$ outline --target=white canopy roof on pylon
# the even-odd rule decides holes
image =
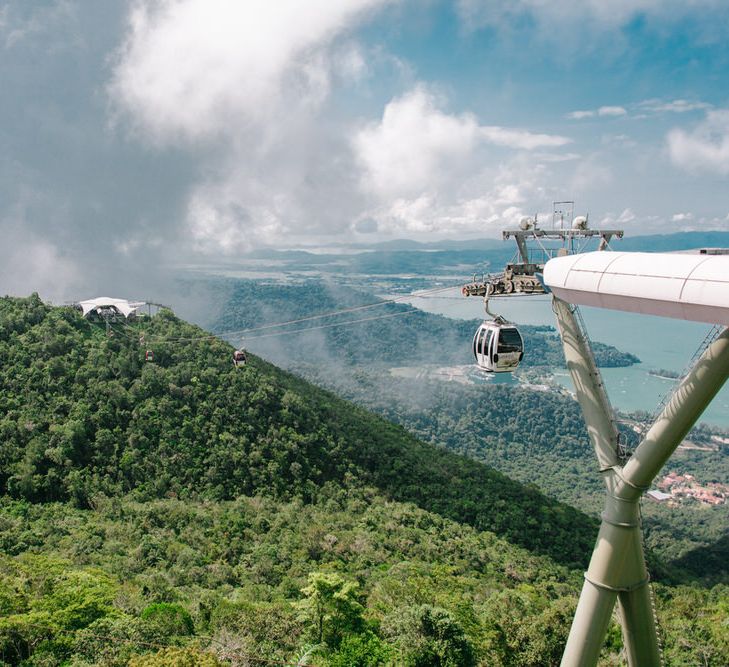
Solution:
[[[127,318],[145,304],[145,302],[131,302],[125,299],[112,298],[108,297],[97,297],[97,298],[81,301],[77,304],[82,308],[83,317],[99,309],[111,308],[115,309],[126,318]]]
[[[545,265],[544,282],[557,297],[569,303],[717,324],[729,325],[729,254],[617,252],[596,251],[550,259]]]

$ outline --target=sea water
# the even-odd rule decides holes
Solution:
[[[619,350],[635,354],[642,362],[629,367],[601,369],[611,402],[619,410],[627,412],[641,410],[653,413],[661,399],[674,388],[676,381],[650,374],[663,369],[679,373],[684,371],[712,326],[706,324],[595,308],[582,307],[581,311],[591,340],[615,346]],[[491,299],[490,308],[494,313],[502,315],[514,323],[556,326],[550,298],[546,295]],[[414,297],[408,301],[420,309],[458,319],[484,318],[483,301],[478,297],[462,297],[458,288],[437,295],[444,298]],[[729,428],[729,385],[715,397],[699,421]],[[554,380],[573,392],[572,380],[565,369],[554,372]]]

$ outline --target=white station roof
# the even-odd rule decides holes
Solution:
[[[544,270],[544,282],[558,298],[570,303],[717,324],[729,325],[729,256],[675,253],[649,253],[597,251],[549,259]]]
[[[100,308],[115,308],[121,314],[128,318],[133,313],[139,308],[144,305],[144,302],[129,302],[128,300],[108,297],[97,297],[97,298],[81,301],[77,304],[82,307],[82,312],[84,317],[88,314]]]

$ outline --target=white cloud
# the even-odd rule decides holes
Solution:
[[[699,101],[690,101],[683,99],[678,99],[668,102],[663,102],[659,100],[645,100],[638,105],[644,109],[656,113],[668,112],[673,113],[684,113],[692,111],[710,109],[711,105],[707,103]]]
[[[577,160],[581,158],[581,154],[573,152],[559,153],[549,153],[539,152],[533,154],[534,160],[540,163],[550,163],[569,162]]]
[[[580,120],[581,119],[593,117],[595,116],[595,111],[591,110],[577,110],[567,114],[567,118],[572,119]]]
[[[311,0],[305,3],[294,0],[236,2],[232,0],[141,0],[130,13],[129,34],[120,51],[109,90],[113,100],[144,133],[161,142],[173,142],[181,138],[193,141],[243,131],[248,127],[266,125],[272,114],[284,112],[290,114],[320,102],[327,95],[330,75],[327,49],[337,38],[351,28],[364,13],[385,4],[388,0]],[[360,67],[350,54],[343,66],[356,70]]]
[[[624,134],[614,134],[616,135],[607,134],[601,136],[600,143],[604,146],[615,148],[617,147],[622,148],[634,148],[638,145],[636,141],[628,135]]]
[[[205,179],[195,185],[190,194],[187,210],[188,227],[195,249],[211,253],[233,253],[263,244],[278,244],[289,241],[295,236],[329,236],[346,230],[349,222],[357,216],[364,206],[357,178],[358,174],[344,130],[331,124],[304,121],[299,125],[282,126],[282,142],[272,146],[264,153],[246,155],[245,145],[235,145],[227,155],[216,155],[216,160],[208,166]]]
[[[574,170],[574,174],[570,182],[570,191],[575,198],[591,200],[594,193],[613,183],[614,176],[612,171],[602,155],[598,153],[590,156],[576,164]]]
[[[520,129],[483,125],[471,113],[451,114],[443,110],[443,101],[422,85],[391,101],[386,107],[380,121],[364,126],[353,138],[354,151],[362,168],[361,186],[369,205],[351,226],[352,231],[396,235],[451,236],[496,233],[505,223],[511,224],[525,214],[524,206],[564,195],[561,190],[545,185],[554,180],[564,181],[554,173],[564,170],[563,165],[580,157],[573,153],[539,150],[562,147],[571,142],[568,138],[556,135],[535,133]]]
[[[619,215],[611,212],[604,214],[597,224],[598,228],[608,229],[609,228],[620,228],[638,220],[638,216],[629,208],[625,208]]]
[[[685,169],[715,172],[724,175],[729,174],[729,109],[707,111],[705,119],[690,131],[679,128],[672,129],[667,136],[668,149],[671,161],[677,166]]]
[[[694,218],[693,214],[689,212],[683,213],[677,213],[671,216],[671,222],[684,222],[692,220]]]
[[[9,5],[5,5],[0,8],[0,31],[5,32],[10,21],[9,16],[10,9]]]
[[[422,85],[394,100],[386,106],[381,121],[364,127],[354,138],[354,150],[364,170],[363,183],[365,189],[382,197],[412,196],[438,187],[447,179],[472,166],[468,159],[483,143],[520,150],[563,146],[570,142],[568,138],[556,135],[538,134],[518,129],[480,125],[473,114],[450,115],[440,110],[437,98]]]
[[[704,102],[679,99],[668,102],[652,99],[654,100],[645,100],[631,107],[633,111],[630,118],[637,119],[649,118],[651,114],[668,113],[684,113],[692,111],[710,109],[711,105]],[[579,120],[596,117],[622,117],[628,115],[628,109],[618,105],[607,105],[594,109],[576,110],[566,114],[567,119]]]
[[[623,116],[627,114],[627,112],[625,108],[621,106],[603,106],[597,109],[597,114],[600,116]]]
[[[629,208],[625,208],[617,218],[617,224],[626,224],[632,222],[636,220],[636,216],[634,212]]]
[[[580,120],[597,116],[604,117],[617,117],[627,115],[627,110],[621,106],[602,106],[597,109],[591,110],[578,110],[570,112],[565,116],[569,119]]]
[[[46,37],[43,41],[43,48],[50,50],[66,49],[80,38],[73,30],[69,30],[69,26],[74,26],[76,15],[79,9],[76,5],[68,0],[55,0],[56,2],[44,3],[39,6],[34,6],[30,3],[6,4],[0,7],[0,43],[7,51],[22,45],[37,47],[32,41],[40,37]],[[64,35],[63,41],[57,39],[58,33]]]
[[[372,68],[385,67],[399,79],[413,80],[389,55],[367,51],[354,40],[353,29],[389,0],[348,0],[337,3],[315,0],[305,6],[294,0],[276,3],[187,0],[140,1],[130,13],[128,36],[118,53],[108,91],[116,121],[130,125],[145,143],[184,148],[199,159],[200,177],[190,188],[186,208],[186,243],[205,253],[235,253],[263,243],[330,238],[338,233],[475,233],[485,224],[501,225],[505,214],[517,216],[525,202],[549,201],[553,193],[545,184],[545,174],[555,174],[578,155],[557,150],[571,142],[567,137],[481,123],[474,114],[445,112],[442,100],[422,85],[386,103],[380,120],[356,128],[332,114],[329,99],[377,73]]]
[[[563,136],[534,133],[524,130],[494,126],[483,126],[479,128],[479,134],[486,142],[515,149],[527,150],[531,150],[539,148],[552,148],[564,146],[572,141],[568,138]]]
[[[353,141],[355,152],[364,169],[363,185],[367,189],[384,197],[400,195],[413,195],[436,184],[458,162],[462,162],[478,145],[481,129],[473,114],[449,115],[438,110],[436,98],[421,86],[400,97],[393,100],[385,107],[381,122],[371,124],[359,131]]]
[[[119,51],[108,89],[114,120],[130,125],[143,143],[186,148],[199,162],[200,177],[190,190],[186,208],[188,240],[197,251],[233,253],[261,243],[274,243],[293,234],[317,233],[345,227],[359,204],[356,176],[347,135],[349,128],[327,116],[327,103],[336,89],[358,84],[369,75],[367,58],[351,34],[371,13],[396,0],[313,0],[304,4],[296,0],[237,2],[233,0],[140,0],[130,12],[128,34]]]
[[[285,234],[285,229],[281,221],[275,200],[264,206],[257,202],[253,205],[243,206],[240,202],[240,192],[229,182],[200,184],[192,194],[188,206],[190,229],[195,249],[204,252],[214,252],[230,253],[250,250],[257,245],[268,242]],[[251,217],[256,217],[256,224],[251,224]]]
[[[349,43],[341,48],[334,54],[333,63],[333,73],[345,82],[358,83],[367,78],[370,73],[370,68],[367,61],[368,54],[364,53],[360,45],[356,43]]]
[[[535,154],[520,151],[486,160],[478,151],[446,186],[425,188],[416,195],[397,197],[380,197],[380,203],[367,210],[362,219],[375,221],[378,234],[439,237],[462,237],[466,235],[484,235],[495,234],[505,225],[515,224],[524,215],[534,215],[534,204],[565,198],[563,163],[545,163],[535,159]]]
[[[0,294],[10,294],[25,295],[30,291],[38,291],[43,297],[58,302],[66,299],[83,284],[81,275],[82,267],[75,258],[66,256],[61,248],[55,243],[34,232],[24,215],[16,209],[6,218],[0,220],[0,232],[3,242],[0,246]]]
[[[452,200],[448,200],[433,194],[424,194],[411,199],[397,199],[378,209],[373,210],[369,219],[376,221],[378,234],[397,236],[404,234],[412,237],[423,236],[445,236],[456,237],[466,235],[495,233],[505,225],[513,224],[526,214],[522,207],[524,203],[524,195],[515,184],[508,186],[498,186],[483,196]]]

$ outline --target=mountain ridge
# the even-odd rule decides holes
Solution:
[[[421,442],[401,428],[277,368],[252,355],[246,368],[236,370],[230,362],[232,347],[164,312],[137,325],[112,325],[112,337],[69,308],[49,308],[34,296],[26,300],[0,300],[0,407],[3,411],[0,491],[32,501],[71,500],[84,507],[95,492],[113,496],[132,492],[143,499],[166,496],[224,499],[262,491],[279,498],[313,498],[321,483],[351,479],[379,488],[395,500],[410,501],[442,515],[496,533],[565,564],[584,565],[591,549],[596,521],[565,504],[555,502],[485,466]],[[145,363],[139,336],[155,349],[154,363]]]

